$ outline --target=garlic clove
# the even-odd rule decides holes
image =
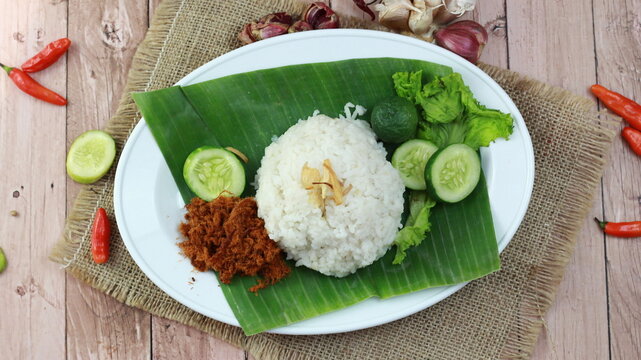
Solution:
[[[466,12],[474,10],[476,4],[476,0],[442,0],[443,6],[436,11],[434,15],[434,23],[440,25],[444,25],[449,23],[461,16]]]
[[[410,30],[408,23],[410,15],[410,10],[419,13],[423,12],[419,8],[415,7],[410,0],[383,0],[382,3],[375,5],[374,9],[379,12],[379,23],[393,30],[403,31],[406,30]]]
[[[394,30],[400,31],[409,30],[408,22],[409,16],[409,10],[405,9],[396,9],[393,11],[379,11],[379,23],[388,28]]]
[[[467,60],[475,64],[480,57],[484,46],[479,43],[475,34],[469,31],[458,29],[450,29],[447,27],[438,31],[433,35],[438,45],[455,53],[461,56]]]
[[[451,24],[446,27],[451,30],[455,29],[459,29],[474,33],[477,39],[481,45],[487,44],[488,38],[488,34],[485,28],[480,24],[474,21],[470,20],[463,20]]]
[[[412,10],[410,13],[408,23],[409,29],[415,34],[419,35],[424,34],[428,32],[432,24],[433,20],[433,9],[429,7],[426,0],[413,0],[413,5],[421,12]]]
[[[319,182],[321,179],[320,171],[318,169],[310,167],[306,161],[303,167],[301,173],[301,182],[303,186],[306,190],[310,190],[314,187],[313,182]]]
[[[243,153],[239,150],[232,147],[225,147],[225,150],[229,151],[233,153],[238,157],[245,163],[248,163],[249,161],[248,157]]]
[[[460,16],[467,12],[474,10],[477,0],[444,0],[443,2],[444,6],[448,9],[448,11],[456,15]]]
[[[437,9],[433,17],[433,22],[438,25],[444,25],[449,23],[453,21],[459,17],[460,16],[449,12],[446,7],[445,8],[444,6]]]
[[[338,177],[332,167],[330,160],[328,159],[323,161],[323,165],[324,171],[329,174],[328,181],[332,190],[333,199],[336,205],[341,205],[343,202],[344,191],[342,182],[338,178]]]

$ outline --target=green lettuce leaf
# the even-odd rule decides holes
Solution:
[[[419,121],[417,137],[432,142],[440,148],[457,143],[464,143],[477,150],[482,146],[489,146],[490,143],[498,138],[508,139],[513,130],[513,120],[510,114],[505,114],[497,110],[487,108],[479,103],[474,97],[472,92],[464,83],[460,74],[454,73],[434,79],[418,91],[420,78],[416,73],[403,72],[394,74],[393,78],[397,95],[413,100],[422,110],[423,119]],[[415,90],[415,95],[410,94]]]
[[[417,134],[417,138],[424,139],[433,142],[438,148],[443,148],[452,144],[463,143],[466,137],[468,130],[467,125],[460,119],[450,123],[444,124],[431,124],[424,121],[419,122]]]
[[[431,213],[431,209],[436,205],[436,202],[427,196],[426,192],[413,191],[410,197],[410,213],[403,228],[397,234],[394,242],[397,250],[392,264],[400,264],[405,260],[406,252],[410,247],[419,245],[424,239],[431,226],[429,219]]]
[[[463,82],[460,74],[456,73],[452,74],[436,79],[425,85],[421,91],[417,93],[416,100],[417,104],[422,108],[424,118],[427,122],[435,124],[452,122],[461,116],[465,109],[462,100],[462,92],[471,92]]]
[[[503,138],[508,139],[513,130],[513,120],[510,114],[505,114],[493,109],[488,109],[481,105],[477,109],[469,112],[466,117],[467,131],[465,138],[464,143],[477,150],[480,146],[489,146],[491,142],[499,138]]]
[[[420,92],[422,85],[422,71],[420,70],[415,72],[399,72],[395,73],[392,77],[394,82],[394,87],[398,96],[402,97],[416,104],[416,95]]]

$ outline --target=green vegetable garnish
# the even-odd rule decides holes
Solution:
[[[431,224],[429,221],[431,210],[437,203],[428,197],[426,193],[421,191],[413,191],[410,195],[410,214],[406,221],[405,226],[396,235],[394,242],[397,250],[392,264],[399,264],[403,262],[406,256],[406,250],[413,246],[419,245],[425,238],[426,233],[430,230]]]
[[[451,74],[440,78],[437,78],[423,87],[422,91],[418,92],[416,96],[416,101],[423,110],[423,114],[426,121],[433,124],[444,123],[449,123],[459,118],[465,109],[462,100],[462,93],[469,90],[462,81],[460,74],[456,73]]]
[[[443,148],[452,144],[463,143],[465,139],[468,130],[466,125],[461,119],[447,124],[429,124],[424,121],[420,121],[417,133],[417,138],[427,140],[432,142],[440,148]]]
[[[464,83],[460,74],[454,73],[437,78],[423,86],[422,81],[422,71],[415,72],[397,72],[392,76],[397,95],[412,102],[421,109],[421,118],[418,123],[417,138],[429,141],[442,150],[453,144],[464,144],[469,146],[467,156],[459,159],[456,150],[463,146],[448,148],[450,152],[439,151],[442,164],[436,162],[433,155],[426,168],[428,186],[432,195],[439,195],[436,200],[448,202],[457,202],[467,197],[479,181],[480,171],[480,162],[476,152],[482,146],[487,146],[498,138],[508,138],[513,130],[513,120],[511,115],[481,105],[474,97],[470,89]],[[421,243],[430,229],[429,215],[435,203],[426,193],[413,191],[410,200],[410,214],[403,229],[398,232],[394,243],[398,248],[392,264],[400,264],[406,257],[406,250]],[[422,188],[406,182],[406,186],[418,189]],[[401,161],[397,159],[397,169]],[[449,179],[456,174],[455,179]]]
[[[476,150],[483,146],[487,146],[498,138],[507,138],[512,134],[513,120],[510,114],[505,114],[497,110],[489,109],[477,102],[470,90],[464,83],[460,74],[456,73],[437,78],[421,88],[421,71],[412,73],[402,72],[393,75],[394,84],[397,94],[412,101],[422,109],[422,118],[419,122],[417,137],[435,143],[439,148],[458,143],[464,143]]]
[[[484,106],[478,104],[474,101],[475,106],[469,106],[469,110],[465,119],[467,132],[464,143],[476,150],[480,147],[489,146],[491,142],[498,138],[503,138],[507,139],[512,134],[513,128],[513,121],[510,114],[505,114],[493,109],[488,109]]]
[[[393,75],[394,84],[397,95],[410,101],[416,104],[416,94],[421,91],[422,83],[422,71],[418,71],[416,72],[398,72]]]

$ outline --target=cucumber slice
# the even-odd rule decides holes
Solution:
[[[220,196],[240,196],[245,188],[245,174],[244,167],[236,156],[232,153],[224,149],[208,146],[203,146],[193,151],[186,159],[183,169],[183,175],[186,182],[190,189],[199,197],[206,201],[210,201]]]
[[[461,201],[465,198],[474,190],[480,179],[481,165],[479,154],[466,144],[453,144],[435,153],[426,164],[425,175],[428,193],[435,198],[443,202],[453,203]]]
[[[424,171],[429,158],[438,150],[438,147],[429,141],[417,139],[413,139],[406,142],[399,146],[394,153],[391,160],[392,166],[398,170],[405,186],[410,189],[417,190],[426,190],[426,185]]]
[[[66,162],[66,169],[69,176],[75,181],[79,183],[86,184],[94,183],[107,173],[114,161],[116,152],[116,146],[112,137],[104,131],[96,130],[92,130],[84,133],[77,137],[70,147]]]

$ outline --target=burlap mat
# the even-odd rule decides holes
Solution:
[[[599,180],[614,133],[600,121],[591,101],[511,72],[486,65],[481,65],[510,95],[522,113],[533,140],[536,162],[536,178],[530,207],[519,230],[502,256],[502,270],[472,283],[454,295],[427,310],[386,325],[351,333],[322,336],[287,336],[261,334],[246,338],[240,329],[202,316],[176,302],[151,283],[131,259],[117,232],[112,239],[112,257],[107,265],[94,265],[89,250],[89,230],[96,207],[104,207],[113,215],[113,171],[103,180],[82,190],[68,219],[63,236],[53,251],[51,259],[64,265],[68,272],[125,303],[157,315],[193,326],[247,350],[257,358],[316,359],[479,359],[528,357],[539,333],[543,317],[553,299],[564,269],[574,247],[576,235],[590,206],[593,193]],[[288,0],[165,0],[157,11],[151,26],[134,59],[127,87],[116,115],[106,127],[115,138],[120,150],[140,116],[128,93],[168,87],[201,65],[239,46],[236,35],[242,24],[274,11],[300,12],[304,5]],[[345,27],[369,27],[373,25],[352,19],[343,19]]]

